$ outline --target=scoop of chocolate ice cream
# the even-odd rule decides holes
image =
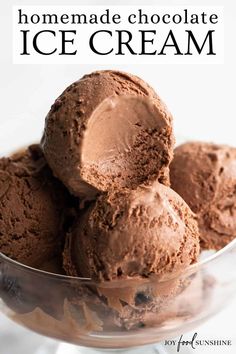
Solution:
[[[170,169],[171,185],[174,190],[179,193],[197,215],[198,219],[202,248],[219,250],[236,237],[236,148],[223,145],[218,145],[210,143],[196,142],[188,142],[176,148],[174,158]]]
[[[47,160],[55,175],[69,188],[72,193],[85,199],[93,199],[98,192],[122,187],[135,188],[142,183],[158,180],[165,184],[169,184],[169,164],[172,158],[174,141],[172,129],[172,118],[166,107],[153,90],[144,81],[133,75],[121,72],[107,70],[107,71],[94,72],[69,86],[55,102],[47,116],[43,138],[41,143]]]
[[[20,262],[30,266],[37,267],[46,262],[58,254],[62,246],[63,229],[65,218],[70,201],[70,197],[62,183],[54,178],[46,162],[38,145],[32,145],[25,151],[16,154],[11,157],[0,159],[0,251],[9,257]]]
[[[134,190],[124,190],[106,195],[101,195],[80,218],[68,236],[64,253],[64,267],[68,275],[90,277],[97,280],[108,280],[137,276],[145,277],[154,274],[160,277],[173,273],[181,271],[189,265],[196,261],[199,251],[199,237],[197,225],[192,212],[182,198],[169,188],[156,182],[149,186],[141,186]]]

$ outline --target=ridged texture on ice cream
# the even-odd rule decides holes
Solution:
[[[173,162],[171,164],[170,174],[172,188],[183,197],[193,211],[197,214],[200,232],[202,247],[208,249],[220,249],[236,237],[236,149],[228,146],[199,142],[188,142],[176,148]]]
[[[165,105],[150,86],[137,77],[126,73],[114,71],[98,71],[86,76],[69,86],[55,102],[46,118],[44,134],[41,142],[47,160],[55,175],[69,188],[72,193],[85,199],[93,199],[98,192],[122,187],[136,188],[139,184],[156,180],[168,185],[169,181],[169,164],[172,158],[174,141],[172,129],[172,118]]]
[[[78,221],[68,236],[64,253],[64,267],[69,275],[78,275],[103,280],[110,280],[119,277],[136,276],[146,276],[153,274],[160,276],[181,271],[189,265],[195,262],[199,253],[199,237],[197,225],[192,212],[182,198],[169,188],[156,182],[151,186],[142,186],[132,191],[128,190],[101,196],[96,201],[84,214]]]
[[[68,193],[60,181],[56,180],[53,176],[45,161],[39,146],[35,145],[30,147],[26,151],[16,154],[9,158],[4,158],[0,159],[0,251],[9,257],[22,263],[32,266],[39,267],[42,263],[47,261],[57,255],[61,248],[62,232],[63,224],[67,206],[70,198]]]

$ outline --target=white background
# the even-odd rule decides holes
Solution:
[[[144,4],[176,5],[180,4],[203,5],[225,5],[225,65],[146,65],[141,66],[131,65],[108,65],[112,69],[119,69],[136,74],[149,82],[166,102],[173,114],[176,135],[197,139],[231,144],[236,146],[236,118],[235,114],[236,92],[235,88],[236,84],[236,43],[235,39],[236,27],[236,4],[234,0],[222,1],[198,0],[178,1],[141,1],[119,1],[119,4]],[[7,150],[8,145],[17,147],[21,144],[27,143],[42,131],[44,118],[54,100],[68,84],[80,78],[83,74],[100,69],[109,67],[100,65],[64,65],[41,65],[13,65],[11,49],[12,43],[11,23],[12,5],[21,4],[27,5],[38,4],[64,4],[68,1],[26,1],[0,1],[0,34],[1,38],[0,73],[0,92],[1,102],[0,125],[9,126],[9,135],[0,141],[0,153]],[[222,314],[207,323],[198,330],[199,336],[204,337],[214,336],[234,339],[236,344],[236,330],[235,324],[236,302]],[[17,333],[21,333],[21,337],[17,337],[21,343],[25,339],[24,346],[21,352],[18,343],[16,348],[10,347],[15,337],[0,314],[0,331],[8,344],[4,344],[2,336],[0,339],[0,354],[36,354],[31,350],[27,352],[27,345],[36,337],[27,332],[18,330],[17,326],[10,325]],[[26,117],[29,121],[28,141],[22,141],[22,137],[16,134],[21,123],[21,119]],[[69,4],[92,4],[115,5],[117,1],[75,1],[69,0]],[[218,348],[208,349],[207,353],[225,353]],[[228,348],[226,352],[231,354],[236,353],[236,349]],[[201,347],[201,353],[206,353]],[[197,349],[193,353],[198,354]]]

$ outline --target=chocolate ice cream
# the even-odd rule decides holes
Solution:
[[[108,70],[91,73],[69,86],[55,102],[47,116],[43,138],[41,143],[47,160],[54,173],[69,189],[72,193],[85,199],[93,199],[98,192],[111,190],[126,187],[134,189],[140,184],[157,180],[168,185],[169,181],[169,164],[172,158],[174,141],[172,129],[172,118],[166,107],[151,87],[136,76],[121,72]]]
[[[121,191],[99,196],[98,198],[79,219],[77,223],[67,237],[66,247],[64,253],[64,266],[68,275],[89,277],[98,280],[109,280],[137,276],[146,277],[153,274],[163,277],[171,273],[178,273],[197,260],[199,252],[199,237],[197,224],[190,209],[180,196],[168,187],[156,182],[149,186],[141,186],[134,190],[125,189]]]
[[[11,157],[0,159],[0,251],[11,258],[27,265],[40,268],[41,265],[58,255],[61,250],[62,245],[63,229],[65,218],[69,204],[70,198],[69,194],[61,183],[55,179],[46,163],[39,146],[33,145],[25,151],[16,154]]]
[[[143,291],[137,292],[134,298],[134,303],[128,303],[124,301],[120,301],[120,309],[116,315],[116,323],[123,328],[130,330],[130,329],[156,327],[160,325],[164,326],[165,323],[169,321],[184,321],[184,319],[189,318],[200,311],[206,298],[204,298],[207,294],[203,292],[203,280],[200,273],[191,277],[184,275],[182,280],[180,276],[179,278],[162,283],[149,280],[149,283]],[[152,290],[147,291],[149,286]],[[117,293],[119,294],[119,289],[117,289]]]
[[[165,294],[169,297],[169,301],[160,302],[162,296],[161,289],[161,282],[158,287],[160,294],[153,298],[146,295],[146,288],[157,287],[150,280],[146,280],[146,284],[145,293],[141,290],[136,294],[135,301],[133,305],[127,303],[127,296],[123,300],[122,293],[134,293],[133,289],[134,283],[128,279],[126,286],[123,282],[117,282],[117,288],[109,282],[106,284],[113,286],[114,293],[121,296],[120,308],[110,307],[86,287],[80,289],[73,301],[69,301],[65,297],[64,304],[60,302],[61,312],[60,317],[55,317],[46,309],[38,307],[31,311],[14,316],[16,320],[30,328],[47,335],[55,331],[54,335],[62,334],[64,339],[80,344],[86,334],[91,331],[97,332],[102,331],[107,333],[118,332],[143,328],[159,327],[163,328],[169,321],[173,323],[175,321],[181,323],[203,312],[208,301],[210,301],[210,292],[205,279],[202,278],[200,271],[197,275],[192,276],[191,282],[187,281],[188,285],[180,288],[178,293],[171,297],[169,292]],[[57,294],[61,293],[59,288]],[[65,324],[65,317],[67,320]]]
[[[176,148],[173,162],[171,164],[170,172],[172,188],[181,195],[193,211],[197,214],[199,226],[202,247],[208,249],[219,249],[223,247],[236,237],[236,148],[231,147],[224,145],[218,145],[209,143],[197,142],[188,142]]]

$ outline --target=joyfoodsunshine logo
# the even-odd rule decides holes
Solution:
[[[215,346],[219,347],[232,346],[232,340],[228,339],[200,339],[197,332],[195,332],[193,336],[189,339],[184,338],[184,335],[181,335],[178,339],[170,340],[166,340],[164,343],[165,346],[175,346],[178,353],[182,351],[180,350],[188,347],[192,349],[197,349],[197,347],[205,346],[210,347]]]

